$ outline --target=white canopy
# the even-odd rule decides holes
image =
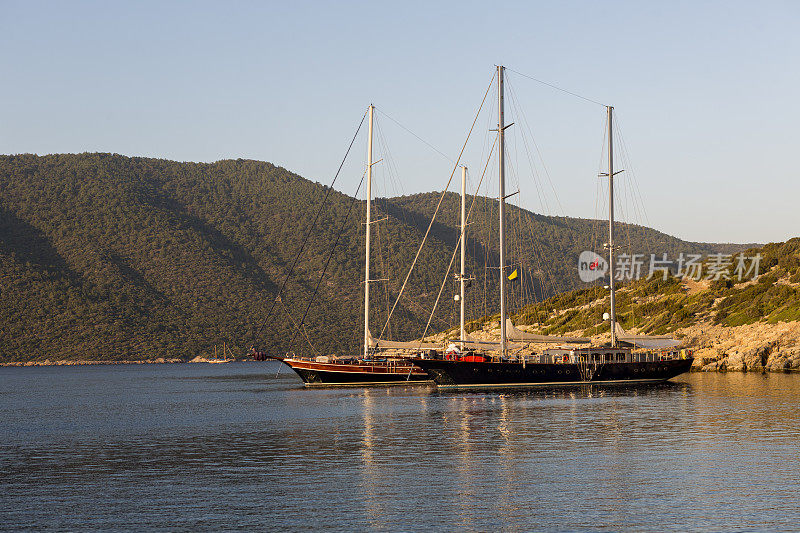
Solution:
[[[666,349],[673,348],[681,344],[682,341],[675,339],[668,335],[660,336],[636,335],[630,335],[621,327],[619,323],[615,323],[615,330],[618,340],[630,343],[637,347],[649,349]]]
[[[474,349],[479,348],[490,349],[499,349],[501,343],[498,341],[492,341],[478,340],[474,339],[467,334],[465,339],[458,339],[450,341],[457,344],[464,344],[465,347]],[[507,347],[512,348],[520,348],[521,345],[508,342]]]
[[[590,343],[591,339],[582,337],[548,336],[528,333],[517,329],[509,318],[506,323],[507,338],[512,340],[539,343]]]
[[[404,349],[413,350],[426,349],[424,350],[433,349],[440,349],[441,345],[439,344],[425,343],[421,341],[412,341],[408,342],[379,339],[374,339],[372,336],[370,331],[368,331],[368,343],[370,347],[388,349]]]

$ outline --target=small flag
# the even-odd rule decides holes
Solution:
[[[518,278],[518,270],[516,269],[514,269],[512,273],[508,276],[508,280],[511,281],[512,281]]]

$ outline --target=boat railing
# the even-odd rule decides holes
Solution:
[[[362,359],[361,357],[353,356],[349,357],[345,356],[328,356],[324,355],[316,356],[296,356],[287,354],[287,358],[292,360],[323,364],[354,364],[365,367],[376,368],[387,368],[391,369],[400,368],[406,369],[413,365],[404,358],[390,356],[382,358],[368,359]]]

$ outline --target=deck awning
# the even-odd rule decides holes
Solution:
[[[587,344],[591,342],[591,339],[582,337],[548,336],[529,333],[518,329],[514,326],[510,318],[506,322],[506,330],[507,338],[511,340],[528,342],[533,343],[556,343],[560,344],[567,343],[582,343]]]
[[[638,335],[630,335],[617,323],[615,323],[615,330],[618,340],[626,342],[640,348],[651,349],[669,349],[681,345],[683,341],[675,339],[668,335],[660,336]]]
[[[429,343],[425,343],[421,341],[396,341],[381,339],[376,339],[372,337],[371,332],[368,331],[368,343],[370,347],[381,349],[395,349],[418,350],[434,350],[442,348],[440,344]]]

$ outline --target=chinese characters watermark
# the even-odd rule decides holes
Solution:
[[[759,276],[760,261],[762,257],[760,252],[752,256],[719,253],[709,254],[704,257],[700,254],[688,254],[680,253],[676,260],[670,260],[667,253],[649,255],[649,262],[646,262],[647,254],[624,254],[617,255],[614,267],[614,279],[619,281],[636,280],[643,278],[650,279],[659,276],[665,281],[670,275],[680,278],[688,278],[696,281],[705,280],[713,281],[720,280],[732,280],[743,281],[749,279],[756,280]],[[578,268],[580,279],[585,282],[589,282],[606,277],[609,269],[608,261],[592,251],[584,251],[579,255]]]

